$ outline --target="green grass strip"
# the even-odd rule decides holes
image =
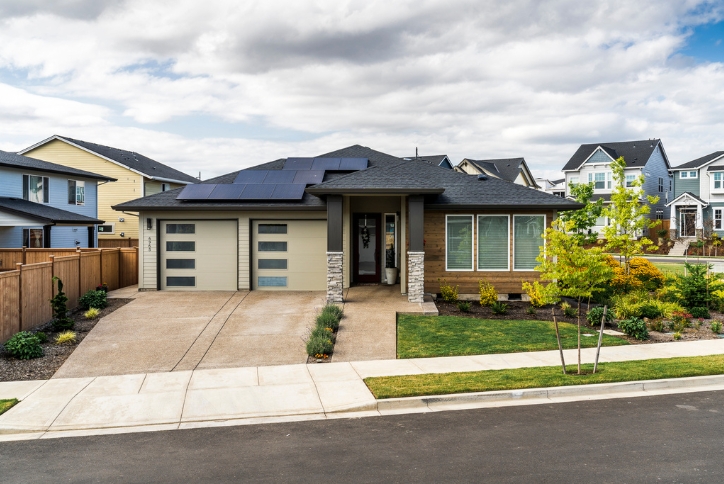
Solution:
[[[15,399],[0,399],[0,415],[2,414],[19,402],[19,400]]]
[[[452,316],[433,316],[399,315],[397,329],[397,358],[410,358],[508,353],[553,350],[558,349],[553,322],[528,320],[491,320]],[[577,326],[569,323],[559,323],[562,345],[566,349],[577,348]],[[582,332],[594,335],[581,337],[583,349],[597,346],[598,334],[595,328],[582,327]],[[625,340],[614,336],[604,335],[603,346],[613,346],[630,344]]]
[[[481,371],[365,378],[365,383],[377,399],[418,396],[549,387],[606,383],[713,375],[724,374],[724,355],[709,356],[668,358],[635,361],[600,363],[596,374],[590,373],[594,365],[581,365],[587,374],[581,375],[569,374],[576,372],[576,365],[568,365],[568,375],[563,375],[560,366],[525,368]]]

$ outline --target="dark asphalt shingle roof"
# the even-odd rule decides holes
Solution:
[[[524,158],[520,157],[521,158],[497,159],[477,160],[466,158],[467,161],[503,179],[511,182],[515,181],[520,173],[521,166],[524,162]]]
[[[196,183],[200,180],[196,178],[145,156],[139,153],[115,148],[94,143],[63,136],[56,135],[56,137],[76,145],[119,163],[145,175],[150,178],[162,178],[192,183]]]
[[[685,169],[698,168],[724,155],[724,151],[717,151],[683,164],[676,167],[671,168],[672,171],[683,170]]]
[[[440,166],[440,164],[448,158],[447,155],[441,154],[443,155],[421,155],[416,157],[412,156],[404,157],[404,159],[408,159],[410,160],[415,159],[427,162],[436,166]]]
[[[120,204],[113,208],[120,210],[177,209],[237,210],[242,209],[298,209],[325,210],[326,202],[311,193],[321,196],[333,193],[367,191],[371,193],[382,193],[389,192],[426,194],[425,206],[442,208],[457,206],[472,207],[476,206],[491,207],[518,207],[567,210],[579,208],[581,204],[493,177],[483,181],[471,176],[419,160],[406,160],[359,145],[355,145],[319,156],[328,157],[367,158],[369,162],[368,169],[345,174],[329,173],[321,184],[310,186],[300,202],[271,203],[267,202],[192,202],[175,200],[181,189],[168,191]],[[239,171],[208,180],[203,183],[232,183]],[[251,168],[273,170],[282,169],[285,160],[281,159]]]
[[[578,170],[580,167],[599,146],[614,159],[623,156],[627,166],[632,167],[643,167],[649,159],[655,148],[660,142],[659,138],[650,140],[644,140],[620,142],[614,142],[590,144],[582,144],[562,169],[563,171],[570,170]]]
[[[41,172],[55,173],[72,176],[107,181],[115,181],[115,179],[99,174],[60,165],[13,153],[0,150],[0,166],[15,168],[25,170]]]
[[[72,223],[86,225],[91,225],[102,224],[104,221],[53,207],[48,205],[15,198],[0,197],[0,211],[9,212],[35,219],[45,223],[61,223],[65,224]]]

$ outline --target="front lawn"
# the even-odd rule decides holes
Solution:
[[[431,374],[367,378],[364,380],[370,390],[378,399],[403,397],[535,388],[660,379],[724,374],[724,355],[685,357],[619,362],[600,363],[596,374],[591,373],[593,365],[581,365],[588,374],[576,375],[576,365],[568,366],[569,375],[563,375],[560,366],[436,374]]]
[[[8,410],[13,406],[19,402],[17,399],[0,399],[0,415],[1,415]]]
[[[683,263],[663,262],[656,261],[652,261],[653,265],[667,275],[685,275],[685,267]]]
[[[553,350],[558,349],[554,322],[527,320],[491,320],[452,316],[431,316],[399,315],[397,327],[397,358],[404,358],[472,355]],[[565,349],[577,348],[577,328],[575,324],[559,323],[562,344]],[[598,334],[595,329],[585,327],[581,331],[594,336],[582,336],[581,343],[584,348],[597,346]],[[625,340],[614,336],[604,335],[603,345],[610,346],[630,344]]]

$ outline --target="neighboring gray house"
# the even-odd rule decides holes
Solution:
[[[563,198],[566,196],[566,189],[565,178],[560,179],[552,180],[541,178],[536,178],[535,180],[538,185],[540,190]]]
[[[417,156],[412,157],[405,157],[404,160],[417,160],[426,162],[433,165],[438,166],[449,169],[453,169],[453,166],[448,156],[446,155],[429,155]]]
[[[582,144],[562,169],[565,175],[566,196],[570,196],[570,184],[594,182],[594,200],[602,198],[605,204],[609,204],[613,185],[612,173],[610,163],[622,156],[626,163],[625,173],[627,186],[642,174],[646,177],[642,195],[659,196],[659,202],[651,206],[650,219],[655,220],[669,220],[669,209],[667,205],[672,199],[672,178],[669,171],[671,167],[660,139],[590,144]],[[592,230],[599,232],[609,222],[602,216]]]
[[[724,228],[722,220],[722,214],[724,210],[724,151],[718,151],[670,169],[673,174],[673,194],[672,199],[668,204],[670,211],[670,229],[672,237],[701,237],[706,225],[710,225],[709,229],[724,236]]]
[[[539,188],[524,158],[519,158],[476,160],[465,158],[455,167],[455,171],[475,175],[483,174],[518,184],[526,187]]]

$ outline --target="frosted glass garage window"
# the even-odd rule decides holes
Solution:
[[[287,224],[258,224],[258,234],[287,234]]]
[[[195,234],[195,224],[166,224],[166,234]]]
[[[509,248],[510,244],[509,235],[509,216],[505,215],[478,215],[478,270],[509,270]]]
[[[542,238],[545,228],[545,216],[541,215],[514,215],[514,270],[534,270],[538,263],[536,259],[540,252],[540,248],[545,243]]]
[[[473,215],[448,215],[446,218],[446,270],[451,271],[473,271]]]

